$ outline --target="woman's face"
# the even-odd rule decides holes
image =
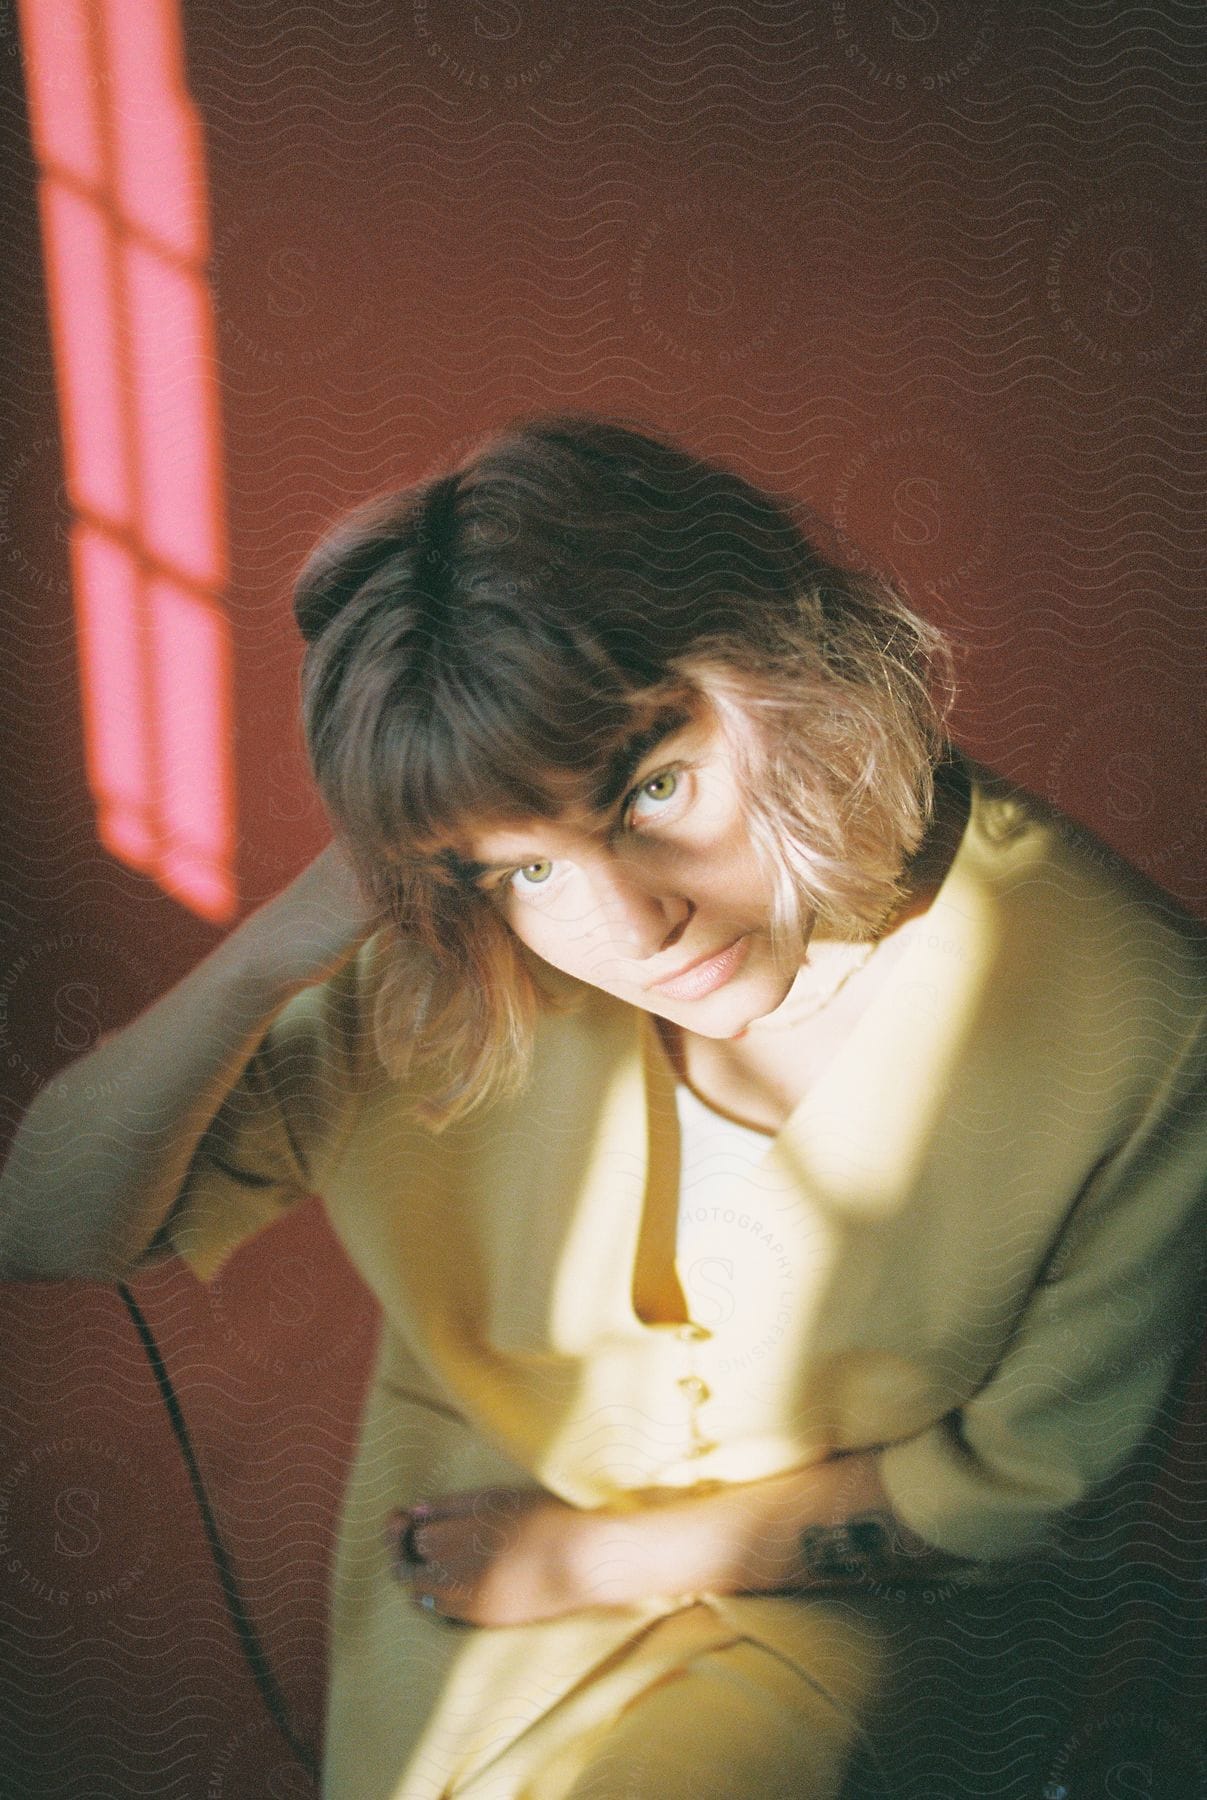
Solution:
[[[552,967],[704,1037],[731,1038],[781,1005],[799,968],[799,956],[787,967],[773,955],[770,932],[771,886],[751,846],[728,742],[710,710],[701,707],[688,722],[641,755],[616,805],[607,814],[563,815],[555,822],[519,819],[471,831],[465,846],[477,879],[521,942]]]

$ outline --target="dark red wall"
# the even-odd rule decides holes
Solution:
[[[414,479],[486,427],[529,409],[568,405],[634,413],[812,503],[856,556],[896,572],[959,643],[963,685],[955,733],[970,750],[1063,805],[1196,911],[1207,912],[1201,688],[1205,260],[1201,28],[1176,0],[1145,9],[914,0],[750,0],[736,8],[484,0],[325,0],[323,6],[192,0],[185,9],[191,85],[207,129],[234,574],[241,879],[247,909],[278,890],[327,839],[293,724],[298,653],[287,605],[290,572],[326,520],[366,491]],[[76,1284],[4,1289],[0,1314],[0,1626],[11,1645],[0,1673],[0,1787],[16,1795],[289,1795],[308,1791],[262,1712],[226,1619],[182,1466],[130,1320],[111,1289]],[[0,791],[9,872],[0,927],[0,1044],[6,1138],[39,1084],[192,967],[217,935],[98,849],[82,760],[56,417],[14,19],[0,24],[8,261],[2,323],[12,387],[0,423],[0,552],[6,676]],[[313,1205],[240,1256],[208,1294],[177,1264],[147,1272],[136,1288],[176,1380],[218,1515],[300,1729],[320,1732],[324,1574],[376,1320]]]

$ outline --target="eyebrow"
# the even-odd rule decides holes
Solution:
[[[465,885],[476,886],[485,875],[502,872],[515,868],[515,862],[497,863],[486,863],[463,857],[453,849],[447,849],[438,853],[434,860],[444,865],[455,878]]]
[[[685,728],[691,721],[691,715],[684,706],[678,706],[664,713],[648,727],[625,740],[608,760],[592,792],[592,804],[597,811],[608,811],[623,797],[637,770],[645,759],[661,742]]]
[[[649,726],[626,739],[610,756],[591,791],[591,805],[598,812],[609,812],[624,795],[641,764],[660,743],[687,727],[691,722],[691,714],[680,705],[664,713]],[[439,854],[439,859],[462,881],[474,886],[486,875],[509,872],[518,866],[514,858],[500,862],[481,862],[461,856],[456,850],[448,849]]]

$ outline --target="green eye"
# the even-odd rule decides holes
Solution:
[[[641,791],[644,796],[655,801],[665,801],[673,796],[678,786],[678,777],[674,771],[667,771],[657,775],[645,784]]]
[[[552,873],[553,867],[552,861],[543,859],[524,866],[516,871],[516,878],[521,879],[527,884],[537,885],[547,881]]]
[[[680,774],[678,770],[671,769],[659,772],[640,785],[634,792],[628,806],[628,817],[634,821],[652,816],[653,812],[664,806],[676,796],[680,786]]]

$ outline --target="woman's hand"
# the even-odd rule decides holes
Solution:
[[[374,911],[342,846],[334,839],[276,897],[260,906],[241,927],[242,932],[256,934],[256,961],[277,971],[281,980],[296,988],[324,982],[350,959],[374,928]]]
[[[450,1494],[390,1516],[384,1534],[393,1555],[395,1577],[409,1583],[415,1602],[446,1618],[479,1625],[517,1625],[554,1617],[595,1603],[583,1594],[575,1569],[575,1555],[587,1522],[598,1515],[580,1512],[543,1491],[495,1487]]]
[[[443,1617],[480,1625],[519,1625],[595,1607],[617,1607],[681,1595],[774,1592],[864,1585],[870,1579],[909,1582],[969,1566],[916,1539],[894,1516],[878,1477],[875,1455],[861,1452],[749,1483],[724,1485],[711,1492],[660,1490],[634,1510],[576,1509],[541,1490],[490,1488],[450,1495],[392,1516],[385,1529],[399,1579],[409,1581],[415,1601]]]
[[[708,1496],[684,1495],[636,1511],[580,1510],[538,1490],[490,1488],[454,1494],[391,1516],[385,1533],[398,1579],[409,1582],[414,1600],[440,1616],[478,1625],[519,1625],[595,1607],[615,1607],[695,1591],[731,1592],[784,1583],[790,1572],[795,1546],[788,1531],[765,1531],[764,1505],[752,1506],[748,1489],[732,1488]]]

